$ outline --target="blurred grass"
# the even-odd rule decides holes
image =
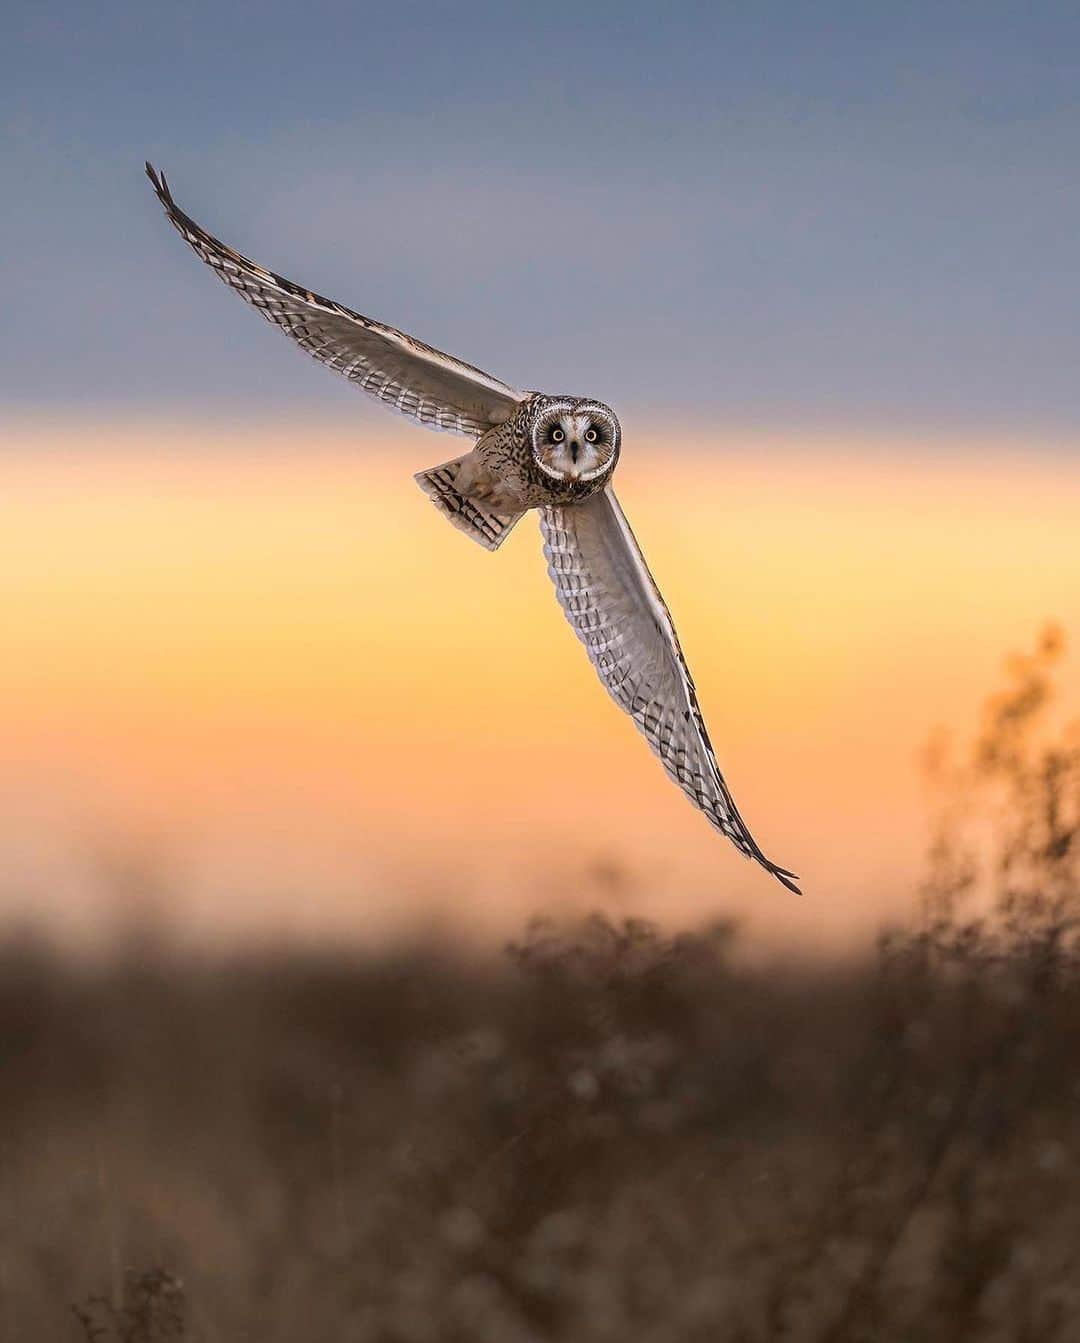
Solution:
[[[673,937],[639,921],[535,925],[499,957],[432,942],[367,954],[352,950],[183,957],[151,937],[132,938],[107,964],[74,964],[26,934],[0,945],[0,1331],[5,1340],[364,1340],[406,1343],[541,1340],[1066,1340],[1080,1337],[1080,886],[1080,741],[1043,728],[1061,641],[1048,634],[1030,656],[1013,660],[1010,686],[990,702],[971,750],[933,753],[940,819],[917,920],[860,964],[747,966],[726,923]]]

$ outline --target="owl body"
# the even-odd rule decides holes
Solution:
[[[528,510],[538,511],[548,568],[563,610],[609,695],[632,719],[672,780],[717,829],[788,888],[797,891],[792,873],[769,860],[751,835],[720,772],[671,617],[611,486],[621,447],[621,429],[612,409],[593,399],[519,391],[478,368],[271,272],[214,238],[175,204],[165,180],[147,163],[147,172],[169,219],[190,247],[223,281],[315,359],[345,377],[374,398],[428,428],[462,434],[473,442],[470,452],[415,475],[425,494],[452,524],[494,552]]]
[[[453,483],[463,497],[479,501],[504,514],[519,514],[529,509],[574,504],[605,488],[618,462],[621,434],[615,414],[600,402],[585,398],[531,392],[509,419],[481,435],[472,452],[457,460]]]

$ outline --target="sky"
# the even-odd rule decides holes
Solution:
[[[146,157],[167,170],[180,203],[211,229],[272,268],[458,353],[516,385],[583,389],[642,419],[862,428],[914,425],[1072,435],[1080,421],[1080,382],[1075,375],[1080,189],[1076,172],[1080,14],[1073,4],[838,3],[508,4],[333,3],[28,5],[7,5],[0,54],[0,168],[9,187],[0,219],[4,292],[20,316],[0,332],[0,390],[9,406],[32,410],[251,413],[287,406],[343,418],[358,415],[350,388],[330,385],[211,289],[164,225],[141,172]]]
[[[732,910],[767,942],[849,948],[909,908],[927,835],[918,750],[936,724],[969,729],[1007,654],[1055,618],[1070,636],[1080,575],[1080,381],[1077,377],[1080,14],[1073,5],[847,4],[345,4],[8,6],[0,35],[0,268],[7,318],[0,330],[0,912],[90,936],[125,909],[116,855],[143,854],[178,936],[366,936],[433,919],[504,933],[568,895],[678,920]],[[443,523],[408,477],[468,447],[400,422],[296,351],[207,274],[168,226],[141,171],[144,158],[165,169],[180,205],[223,239],[268,266],[522,386],[593,395],[616,407],[624,429],[618,491],[676,619],[728,782],[766,852],[805,878],[800,902],[739,859],[683,800],[603,693],[555,605],[531,523],[491,557]]]

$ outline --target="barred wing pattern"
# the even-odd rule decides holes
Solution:
[[[650,573],[616,497],[610,487],[577,505],[540,509],[545,554],[561,605],[611,697],[632,717],[671,778],[704,814],[746,856],[754,859],[788,888],[798,894],[794,874],[768,861],[749,832],[720,773],[671,617]]]
[[[222,280],[320,362],[341,374],[380,401],[429,427],[477,437],[512,415],[524,395],[478,369],[426,345],[396,329],[359,314],[267,270],[220,242],[179,209],[172,197],[165,176],[146,163],[146,171],[171,223],[195,252]]]

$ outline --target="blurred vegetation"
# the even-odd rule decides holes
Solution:
[[[1049,630],[1031,655],[1015,658],[968,751],[937,741],[927,757],[938,821],[914,927],[883,936],[876,957],[860,965],[746,967],[729,924],[672,937],[640,921],[534,925],[504,957],[486,958],[448,946],[194,959],[142,935],[107,965],[72,965],[32,938],[11,936],[0,953],[0,1339],[148,1343],[165,1339],[401,1343],[828,1340],[1068,1340],[1080,1337],[1080,735],[1052,728],[1052,685],[1063,641]]]

